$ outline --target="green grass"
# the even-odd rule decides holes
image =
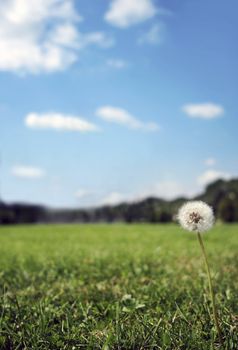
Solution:
[[[28,226],[0,227],[0,290],[1,294],[0,325],[0,349],[54,350],[73,349],[136,349],[172,349],[196,350],[219,348],[213,322],[210,317],[211,309],[206,274],[196,235],[184,232],[176,225],[120,225]],[[224,339],[222,349],[238,350],[238,225],[219,225],[204,237],[215,287],[220,323]]]

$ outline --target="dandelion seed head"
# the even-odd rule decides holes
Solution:
[[[213,209],[203,201],[192,201],[184,204],[180,209],[178,213],[178,220],[181,226],[185,229],[192,232],[199,232],[201,233],[207,231],[212,228],[212,227],[214,223],[214,218]]]

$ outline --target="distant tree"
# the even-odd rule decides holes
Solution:
[[[0,205],[0,224],[6,225],[7,224],[14,224],[16,221],[15,213],[14,212],[10,207],[4,205]]]
[[[167,211],[162,211],[160,215],[160,220],[158,220],[162,223],[166,223],[171,222],[173,217],[172,213],[168,212],[169,211],[165,212]]]
[[[227,222],[234,222],[238,220],[238,198],[234,198],[227,196],[220,201],[217,212],[217,215],[222,221]]]

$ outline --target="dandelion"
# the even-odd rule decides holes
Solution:
[[[200,245],[204,260],[206,268],[208,280],[211,299],[212,304],[213,314],[215,324],[220,341],[221,341],[221,332],[219,324],[217,311],[215,301],[215,296],[211,278],[210,269],[201,233],[205,232],[212,228],[214,221],[214,216],[213,211],[211,207],[205,203],[201,201],[192,201],[184,204],[180,209],[178,213],[178,220],[181,226],[188,231],[196,233]]]
[[[184,204],[180,209],[178,215],[178,219],[181,226],[185,229],[192,232],[197,232],[201,233],[207,231],[212,228],[212,227],[214,223],[214,216],[212,208],[205,203],[201,201],[192,201]]]

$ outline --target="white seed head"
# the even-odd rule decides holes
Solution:
[[[192,232],[199,232],[201,233],[207,231],[212,228],[212,227],[214,223],[214,218],[213,209],[208,205],[204,202],[200,201],[192,201],[184,204],[180,209],[178,213],[178,220],[181,226],[185,229]]]

